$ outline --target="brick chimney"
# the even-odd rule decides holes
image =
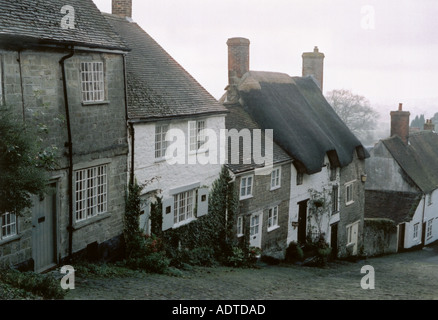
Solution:
[[[313,76],[322,92],[323,88],[323,77],[324,61],[325,55],[322,53],[320,53],[318,47],[315,47],[313,52],[307,52],[302,54],[303,62],[302,76],[305,77],[309,76]]]
[[[435,131],[435,125],[432,121],[432,119],[428,119],[424,125],[424,130],[427,131]]]
[[[391,137],[394,135],[398,135],[406,145],[408,144],[409,136],[409,122],[410,112],[406,111],[403,111],[403,106],[400,102],[398,111],[394,111],[390,112],[391,118]]]
[[[249,71],[249,61],[250,41],[245,38],[231,38],[227,40],[228,50],[228,69],[229,85],[237,85],[244,74]]]
[[[112,14],[125,18],[131,18],[132,16],[132,0],[112,0]]]

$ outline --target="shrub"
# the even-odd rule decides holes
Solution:
[[[0,271],[0,280],[6,284],[16,288],[21,289],[25,291],[41,297],[44,299],[63,299],[66,293],[66,291],[62,289],[60,285],[59,280],[52,275],[48,274],[43,275],[32,272],[26,272],[24,273],[11,269]]]
[[[169,259],[166,256],[164,252],[151,253],[151,254],[140,257],[131,258],[126,261],[126,265],[131,268],[137,270],[143,270],[149,272],[158,273],[162,274],[166,272],[168,267],[170,263]]]
[[[291,242],[287,248],[286,251],[285,256],[285,260],[288,262],[293,262],[302,261],[304,257],[304,253],[301,247],[295,242]]]
[[[260,249],[255,247],[251,247],[247,250],[243,248],[237,246],[233,246],[231,251],[231,255],[227,259],[226,264],[233,267],[253,267],[257,261],[257,260],[261,253]]]

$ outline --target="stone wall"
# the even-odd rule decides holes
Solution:
[[[270,256],[279,259],[283,259],[287,245],[287,240],[289,220],[289,206],[291,167],[291,163],[281,164],[281,187],[271,191],[271,175],[254,175],[253,197],[245,200],[240,200],[239,209],[239,215],[245,217],[245,228],[244,232],[249,232],[250,224],[250,217],[252,213],[262,212],[261,248],[263,255]],[[268,225],[269,209],[278,206],[278,228],[273,228],[268,232]],[[236,177],[236,187],[240,189],[240,184],[241,178],[254,173],[253,172],[240,175]],[[278,167],[274,165],[274,169]],[[236,233],[237,231],[237,223],[236,225]]]
[[[108,209],[106,214],[89,220],[84,224],[73,224],[73,252],[78,252],[94,242],[102,243],[119,236],[123,229],[124,196],[127,180],[128,147],[124,93],[123,57],[118,54],[79,52],[65,62],[66,76],[71,123],[74,168],[84,168],[104,163],[108,163]],[[44,147],[57,147],[57,169],[50,172],[51,182],[57,183],[58,190],[56,220],[56,258],[58,262],[68,255],[69,239],[68,233],[69,219],[68,173],[68,140],[61,66],[59,60],[70,52],[54,49],[26,50],[21,52],[0,50],[0,62],[3,66],[3,89],[5,105],[22,118],[29,125],[44,124],[47,128],[47,134],[42,136]],[[19,219],[19,230],[18,239],[0,246],[4,263],[14,265],[32,259],[32,215],[30,211]],[[82,104],[80,62],[101,61],[104,66],[105,88],[105,101],[92,104]]]
[[[364,255],[368,256],[375,256],[384,254],[395,253],[397,252],[397,228],[392,220],[386,219],[377,219],[366,218],[364,221],[364,243],[363,241],[364,249]]]
[[[365,184],[361,179],[365,172],[365,161],[358,158],[355,152],[354,154],[352,163],[341,169],[340,178],[340,186],[339,190],[340,200],[340,219],[338,225],[338,257],[345,257],[351,254],[347,248],[348,243],[347,234],[347,226],[348,226],[359,221],[357,240],[357,254],[360,255],[363,250],[363,240],[364,236],[363,231],[364,224],[365,192]],[[346,184],[351,182],[353,182],[353,203],[348,204],[346,201]]]

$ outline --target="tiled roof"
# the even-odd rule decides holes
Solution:
[[[388,218],[392,220],[397,224],[407,221],[410,221],[421,199],[421,195],[417,193],[386,191],[365,190],[365,201],[364,218]]]
[[[27,43],[54,44],[52,43],[78,45],[96,48],[117,49],[125,50],[126,47],[95,5],[92,0],[71,0],[67,1],[51,0],[0,0],[0,43],[5,44],[13,44],[14,41],[22,45]],[[61,21],[66,14],[61,13],[61,8],[66,5],[74,7],[75,29],[65,29],[61,28]]]
[[[274,141],[292,157],[297,168],[311,174],[321,171],[324,164],[324,159],[327,154],[333,166],[344,167],[352,162],[354,152],[358,153],[359,158],[364,158],[370,156],[360,142],[342,121],[328,103],[312,78],[291,77],[286,74],[269,72],[259,72],[249,71],[242,79],[239,85],[239,92],[246,110],[258,124],[261,128],[274,129]]]
[[[409,136],[409,145],[404,144],[400,138],[397,135],[382,141],[388,150],[400,166],[413,182],[425,193],[432,191],[438,188],[438,134],[430,131],[421,131],[423,132],[414,133]]]
[[[104,15],[127,44],[131,50],[127,56],[128,106],[128,115],[131,120],[137,120],[146,121],[163,118],[220,113],[227,113],[226,109],[220,104],[150,36],[137,24],[116,16]]]
[[[261,129],[260,127],[243,108],[241,105],[230,105],[226,107],[230,112],[226,118],[226,127],[228,130],[235,129],[240,132],[243,129],[249,129],[253,142],[253,136],[252,134],[254,129]],[[262,167],[262,165],[257,165],[254,160],[253,155],[253,146],[251,143],[247,144],[241,142],[239,145],[239,163],[232,163],[231,154],[231,145],[228,149],[228,162],[227,167],[236,174]],[[293,160],[282,148],[280,148],[274,141],[273,146],[273,164],[280,163]],[[262,137],[261,154],[265,155],[265,137],[262,130],[261,139]],[[251,163],[245,164],[244,160],[245,150],[251,157]]]

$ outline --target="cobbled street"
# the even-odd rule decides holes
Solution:
[[[393,300],[404,299],[438,300],[438,246],[417,251],[409,252],[352,262],[334,262],[324,269],[294,265],[280,265],[274,266],[262,265],[256,269],[236,269],[224,267],[212,268],[195,268],[179,277],[141,273],[135,276],[109,279],[97,278],[82,278],[77,273],[76,288],[67,294],[66,300],[182,300],[291,300],[296,299],[319,300],[389,299]],[[375,290],[365,290],[361,288],[361,280],[365,275],[360,272],[363,265],[372,265],[375,270]]]

